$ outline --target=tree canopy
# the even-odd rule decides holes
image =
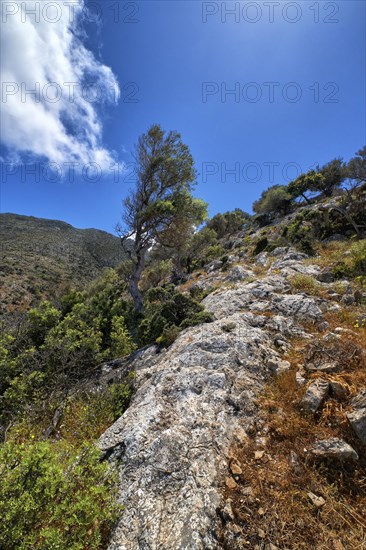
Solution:
[[[119,228],[122,233],[122,246],[126,243],[128,238],[133,240],[133,247],[127,251],[133,263],[133,268],[130,280],[129,289],[137,311],[143,312],[143,299],[138,286],[146,261],[147,252],[155,243],[176,248],[180,257],[185,240],[194,226],[202,222],[206,215],[206,204],[190,195],[194,188],[196,176],[193,159],[188,147],[182,141],[179,133],[172,131],[166,132],[158,125],[154,125],[139,138],[135,153],[137,180],[135,189],[131,190],[124,202],[123,226]]]
[[[286,214],[289,210],[292,198],[286,186],[280,185],[275,185],[262,192],[261,196],[258,200],[254,202],[253,209],[256,214],[269,214],[274,215],[278,214],[282,215]]]

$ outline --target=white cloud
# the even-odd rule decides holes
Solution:
[[[58,163],[77,162],[82,166],[94,161],[106,170],[113,161],[112,154],[102,145],[102,125],[98,109],[101,103],[118,102],[119,88],[116,78],[110,68],[100,63],[84,45],[81,33],[83,0],[56,0],[47,3],[33,0],[11,2],[2,0],[1,67],[2,92],[1,105],[1,140],[12,154],[17,153],[46,158],[50,162]],[[37,94],[29,94],[28,90],[37,90]],[[47,10],[42,9],[48,4]],[[98,101],[93,100],[97,95]]]

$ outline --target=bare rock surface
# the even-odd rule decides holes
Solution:
[[[318,379],[311,383],[307,389],[305,394],[301,402],[301,406],[304,412],[315,413],[322,405],[329,392],[330,387],[329,382],[324,380]]]
[[[366,389],[362,390],[351,402],[352,412],[347,413],[347,417],[354,431],[361,441],[366,445]]]
[[[236,328],[231,333],[223,332],[220,321],[186,330],[164,354],[149,354],[144,364],[139,357],[131,367],[137,372],[137,392],[131,406],[121,418],[105,432],[100,441],[100,446],[107,454],[121,457],[121,500],[125,508],[111,544],[110,549],[167,548],[207,549],[219,547],[216,539],[214,526],[218,523],[217,510],[220,505],[220,485],[228,468],[227,455],[235,429],[240,423],[244,429],[249,426],[255,413],[254,398],[268,374],[266,359],[271,339],[262,329],[249,326],[237,313],[225,321],[235,322]]]
[[[330,439],[318,441],[315,443],[312,449],[312,454],[320,458],[329,458],[342,461],[351,460],[358,460],[358,456],[355,450],[348,444],[344,441],[338,438],[330,438]]]
[[[250,283],[238,282],[234,288],[223,288],[207,296],[203,302],[207,310],[214,314],[214,322],[186,329],[168,350],[158,353],[154,345],[138,352],[130,359],[129,369],[136,372],[136,392],[128,409],[100,438],[99,445],[107,458],[117,461],[120,473],[119,496],[124,508],[111,540],[109,550],[169,549],[180,550],[206,550],[223,548],[218,539],[223,517],[230,517],[230,511],[225,505],[222,495],[225,484],[235,482],[230,466],[230,447],[246,439],[258,416],[256,399],[264,385],[274,373],[286,370],[289,366],[283,359],[276,343],[281,335],[281,343],[292,335],[305,335],[300,320],[319,321],[321,310],[316,300],[300,295],[288,295],[289,287],[284,276],[270,275]],[[272,315],[262,315],[260,311],[271,311]]]

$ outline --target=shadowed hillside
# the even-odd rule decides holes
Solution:
[[[45,298],[57,298],[70,286],[80,286],[98,276],[104,268],[116,266],[125,258],[117,237],[104,231],[93,229],[77,229],[62,221],[44,219],[13,214],[0,214],[1,245],[0,251],[1,259],[0,275],[1,293],[1,312],[23,309],[35,304]]]

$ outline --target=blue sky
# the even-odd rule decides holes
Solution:
[[[348,160],[365,142],[365,2],[351,0],[332,2],[205,2],[185,0],[120,2],[105,0],[85,3],[91,9],[78,19],[79,47],[64,45],[70,37],[69,18],[57,22],[57,34],[50,14],[41,14],[39,25],[24,20],[13,23],[17,15],[8,14],[3,29],[10,29],[5,39],[14,40],[15,29],[19,28],[25,41],[33,34],[25,32],[27,23],[50,44],[57,44],[54,53],[40,49],[39,55],[23,62],[30,70],[10,64],[2,79],[8,82],[26,82],[29,88],[44,77],[63,85],[77,54],[78,75],[84,71],[84,81],[97,82],[105,103],[101,105],[89,101],[88,107],[80,96],[77,110],[67,102],[51,103],[42,95],[40,104],[33,105],[31,95],[20,98],[20,92],[8,93],[1,105],[8,128],[2,131],[2,152],[1,211],[65,220],[78,227],[96,227],[112,232],[121,214],[121,201],[133,184],[130,152],[139,135],[154,123],[179,131],[193,154],[199,175],[195,194],[208,202],[211,215],[238,207],[250,211],[252,202],[270,185],[287,182],[316,163],[324,163],[339,155]],[[86,171],[72,175],[65,163],[76,158]],[[53,178],[44,168],[49,162],[58,163],[62,177]],[[88,169],[91,162],[99,162],[104,175],[96,174]],[[109,168],[115,160],[121,164],[120,174]],[[38,165],[40,181],[28,170]],[[57,46],[60,35],[63,42]]]

